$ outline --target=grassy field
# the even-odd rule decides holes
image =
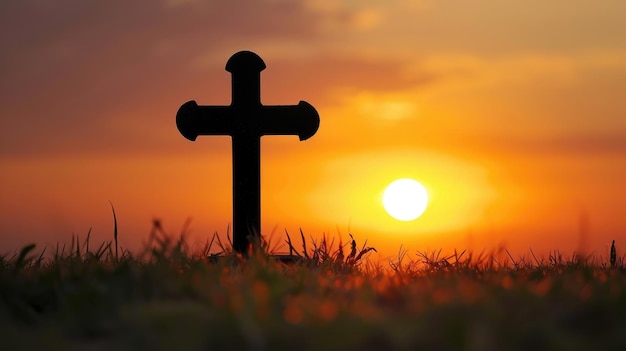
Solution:
[[[298,263],[287,265],[265,256],[262,249],[245,260],[227,251],[218,261],[209,256],[209,245],[193,253],[182,240],[169,237],[157,225],[143,252],[133,254],[118,249],[115,241],[91,248],[88,239],[80,243],[77,237],[69,245],[44,253],[33,245],[0,259],[0,350],[387,350],[626,350],[626,275],[622,258],[613,256],[605,261],[573,256],[565,258],[555,251],[548,259],[499,259],[494,255],[474,255],[464,252],[447,257],[432,253],[401,253],[388,267],[374,266],[366,261],[368,248],[358,248],[353,240],[340,249],[323,241],[295,251],[303,257]]]

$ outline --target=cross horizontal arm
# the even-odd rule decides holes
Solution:
[[[253,136],[272,135],[297,135],[301,141],[309,138],[316,133],[320,122],[318,113],[313,106],[304,101],[300,101],[299,105],[271,106],[259,106],[243,108],[236,106],[200,106],[194,101],[189,101],[181,106],[177,114],[176,121],[180,134],[194,142],[199,135],[224,135],[245,134]]]
[[[259,131],[261,135],[297,135],[301,141],[308,139],[315,134],[319,127],[320,120],[317,112],[313,106],[304,101],[300,101],[298,105],[284,106],[265,106],[261,107]]]
[[[199,135],[232,135],[235,128],[235,119],[233,115],[232,107],[228,106],[200,106],[194,101],[189,101],[181,106],[176,115],[176,124],[181,134],[186,138],[194,142]]]

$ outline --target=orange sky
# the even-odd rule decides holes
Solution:
[[[72,234],[85,235],[91,226],[93,241],[110,240],[113,226],[109,200],[116,206],[121,244],[134,248],[147,238],[153,217],[161,219],[166,229],[176,233],[192,217],[191,240],[196,243],[216,231],[224,235],[231,218],[231,146],[229,137],[201,137],[192,144],[175,129],[175,114],[181,104],[192,99],[203,105],[230,103],[230,75],[223,69],[228,58],[239,50],[253,50],[265,60],[261,91],[263,104],[294,104],[304,99],[316,107],[322,120],[317,135],[302,143],[294,136],[262,138],[262,230],[267,234],[275,230],[274,241],[283,241],[283,232],[340,235],[346,240],[348,232],[380,249],[382,258],[394,255],[401,245],[412,253],[417,250],[470,248],[478,251],[504,245],[515,253],[583,250],[605,256],[612,239],[626,249],[626,21],[626,4],[621,0],[593,3],[586,1],[366,1],[197,1],[191,0],[86,2],[74,0],[52,2],[28,0],[3,5],[0,14],[0,229],[0,254],[32,241],[45,245],[69,241]],[[396,222],[383,211],[381,198],[385,185],[402,176],[421,180],[432,198],[424,216],[413,222]]]

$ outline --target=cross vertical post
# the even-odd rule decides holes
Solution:
[[[261,211],[260,176],[260,137],[241,135],[233,135],[232,140],[233,176],[233,247],[238,252],[244,252],[249,244],[249,237],[256,237],[260,235]]]

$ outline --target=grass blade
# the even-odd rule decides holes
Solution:
[[[16,260],[14,268],[14,271],[18,271],[24,267],[28,264],[30,260],[27,260],[26,257],[36,246],[35,244],[30,244],[22,248]]]
[[[616,259],[617,257],[616,253],[615,240],[613,240],[612,243],[610,251],[610,263],[611,267],[615,267],[616,263]]]
[[[109,201],[109,202],[111,206],[113,215],[114,223],[114,234],[115,250],[115,254],[116,260],[119,260],[118,251],[118,229],[116,215],[114,207],[111,201]]]

